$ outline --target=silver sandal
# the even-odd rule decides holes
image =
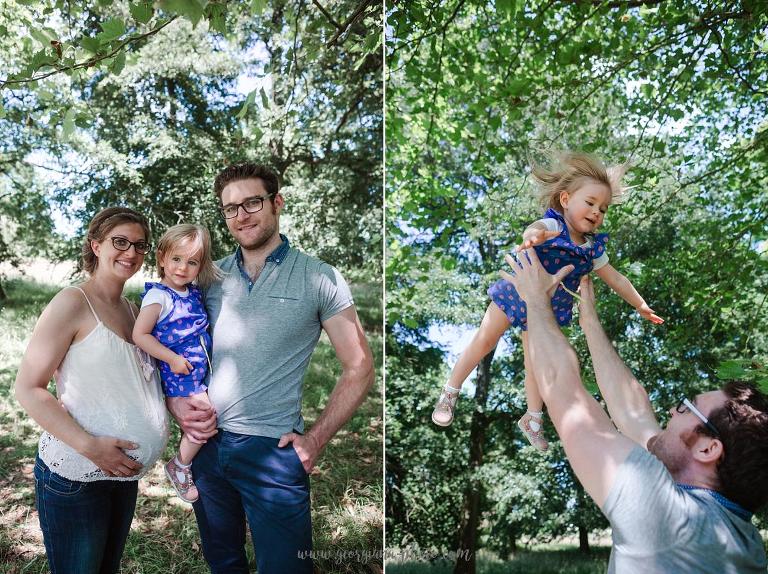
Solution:
[[[454,416],[454,409],[460,393],[460,389],[456,389],[447,385],[442,390],[437,402],[432,413],[432,422],[437,425],[443,427],[447,427],[453,422]]]

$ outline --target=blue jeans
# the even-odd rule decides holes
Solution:
[[[41,459],[37,456],[34,470],[36,493],[36,504],[51,574],[110,574],[117,573],[134,512],[138,488],[138,481],[108,481],[82,482],[68,480],[51,471]]]
[[[201,535],[203,552],[213,574],[247,574],[249,570],[244,546],[246,539],[246,518],[251,531],[259,574],[312,574],[313,563],[309,555],[312,545],[309,478],[291,444],[282,449],[277,447],[278,439],[240,434],[219,430],[218,434],[208,441],[193,460],[193,475],[199,494],[199,500],[193,505]]]

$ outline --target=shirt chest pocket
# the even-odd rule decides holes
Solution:
[[[287,327],[294,326],[305,326],[310,323],[314,323],[318,321],[317,310],[303,298],[294,293],[276,292],[272,292],[266,298],[269,314],[275,316],[279,317],[281,322]]]

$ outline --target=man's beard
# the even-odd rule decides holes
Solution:
[[[680,471],[686,468],[688,464],[688,452],[682,443],[676,448],[669,444],[671,436],[665,431],[653,436],[648,440],[647,445],[648,451],[661,461],[673,476]]]
[[[265,224],[258,224],[257,228],[259,232],[255,238],[251,239],[249,243],[239,243],[242,249],[249,250],[256,250],[268,243],[274,237],[277,232],[277,224],[276,220],[272,220],[271,223]],[[275,215],[277,211],[276,207],[273,203],[271,206],[273,215]]]

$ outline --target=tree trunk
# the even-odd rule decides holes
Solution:
[[[2,284],[2,280],[0,280],[0,303],[4,302],[7,298],[7,295],[3,288]]]
[[[483,358],[478,368],[475,397],[476,407],[472,417],[470,439],[470,478],[466,489],[462,513],[459,551],[453,572],[453,574],[476,574],[476,567],[477,534],[480,512],[480,505],[482,490],[482,485],[476,478],[476,472],[482,464],[487,418],[485,413],[490,379],[490,366],[496,349],[494,349]]]
[[[579,541],[579,549],[580,553],[586,554],[590,554],[590,548],[588,538],[588,532],[586,527],[582,525],[578,525]]]
[[[590,554],[590,549],[588,537],[589,530],[587,527],[586,515],[588,502],[584,488],[575,476],[571,470],[572,477],[574,477],[576,490],[576,509],[578,514],[577,523],[579,538],[579,551],[583,554]]]

